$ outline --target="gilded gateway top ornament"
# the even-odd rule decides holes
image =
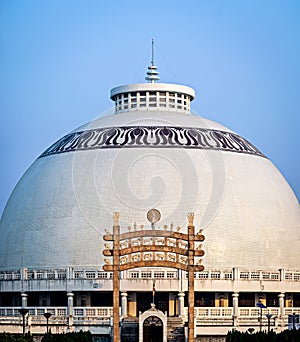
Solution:
[[[148,221],[152,223],[152,224],[158,222],[161,218],[161,214],[159,210],[155,209],[152,209],[147,212],[147,217]]]
[[[114,226],[118,226],[119,224],[120,213],[118,212],[114,212],[113,215],[114,222]]]
[[[188,221],[189,225],[193,225],[194,223],[194,213],[189,213],[188,216]]]

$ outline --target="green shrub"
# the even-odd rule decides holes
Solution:
[[[0,333],[0,342],[33,342],[33,340],[32,336],[28,335],[22,336],[24,335],[16,334]]]
[[[76,333],[77,332],[62,334],[54,334],[48,333],[50,334],[45,334],[42,340],[42,342],[92,342],[92,336],[90,332],[85,332],[81,331]]]
[[[245,332],[233,331],[229,332],[226,337],[226,342],[299,342],[300,340],[300,330],[286,330],[282,332],[277,334],[274,332],[267,333],[265,332],[258,332],[251,334],[249,332]]]

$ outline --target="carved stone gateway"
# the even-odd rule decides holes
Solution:
[[[154,230],[155,219],[151,224],[151,229],[145,229],[142,225],[140,230],[136,230],[136,224],[133,232],[129,226],[127,233],[120,233],[120,227],[119,223],[120,213],[114,213],[114,220],[113,233],[107,232],[103,237],[104,240],[113,242],[112,247],[107,242],[103,251],[104,256],[113,258],[112,263],[106,258],[103,270],[113,272],[113,330],[114,342],[120,341],[120,317],[119,306],[120,284],[120,277],[119,272],[130,269],[142,267],[157,267],[181,269],[188,273],[188,342],[194,341],[194,272],[199,272],[205,270],[200,258],[205,254],[200,243],[196,248],[195,243],[203,242],[205,238],[202,233],[202,230],[195,234],[194,217],[193,213],[188,213],[188,225],[187,233],[181,233],[178,228],[177,231],[173,231],[173,225],[169,231],[168,227],[164,226],[164,230]],[[198,261],[195,265],[195,257],[198,257]],[[153,208],[151,213],[158,213]]]

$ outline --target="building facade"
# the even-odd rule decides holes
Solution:
[[[186,234],[188,227],[188,213],[194,213],[195,229],[203,232],[205,240],[194,247],[205,251],[205,255],[195,254],[195,264],[204,266],[204,270],[194,271],[194,338],[224,336],[231,329],[254,331],[272,329],[278,332],[288,328],[288,316],[300,314],[300,211],[298,201],[284,178],[267,157],[247,140],[219,124],[191,113],[190,105],[195,96],[194,90],[187,86],[159,83],[158,70],[152,62],[147,74],[148,83],[125,85],[112,89],[111,98],[115,104],[115,114],[103,116],[67,134],[43,152],[26,172],[11,195],[3,214],[0,227],[0,331],[21,332],[22,326],[33,334],[42,334],[49,328],[54,332],[90,330],[99,341],[109,341],[113,334],[113,272],[105,270],[105,266],[113,264],[103,251],[111,249],[111,244],[102,239],[113,230],[113,212],[120,212],[120,231],[134,237],[129,241],[119,242],[119,265],[145,261],[144,267],[130,267],[119,272],[120,282],[119,300],[122,341],[150,341],[154,335],[157,341],[181,341],[187,333],[189,283],[185,269],[188,260],[184,253],[179,257],[174,249],[187,250],[184,241],[176,242],[170,238],[157,238],[169,232]],[[129,256],[122,256],[122,249],[130,248]],[[141,246],[149,252],[138,253],[137,246]],[[173,261],[182,267],[173,267]],[[20,309],[26,310],[22,316]]]

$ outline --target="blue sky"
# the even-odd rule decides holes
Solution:
[[[0,211],[1,213],[11,192],[22,175],[34,160],[57,139],[78,126],[91,120],[112,106],[108,93],[112,87],[123,84],[143,82],[146,70],[151,58],[151,38],[156,40],[156,62],[163,82],[187,84],[195,89],[196,97],[192,109],[200,115],[221,123],[246,138],[270,158],[286,178],[299,199],[300,195],[299,169],[300,163],[299,109],[300,103],[300,1],[234,0],[141,1],[61,0],[44,1],[22,0],[0,0],[0,72],[1,148]]]

